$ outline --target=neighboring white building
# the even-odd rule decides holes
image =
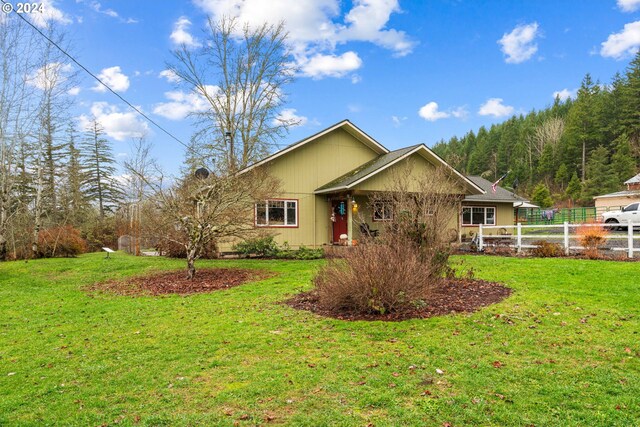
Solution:
[[[600,208],[604,210],[618,209],[632,203],[640,201],[640,173],[624,182],[628,189],[625,190],[594,197],[596,208]]]

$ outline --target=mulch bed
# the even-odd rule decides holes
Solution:
[[[444,279],[436,287],[424,307],[413,309],[407,311],[382,314],[371,313],[367,314],[328,310],[320,306],[317,293],[313,290],[308,292],[301,293],[286,301],[289,306],[297,309],[310,311],[317,314],[342,320],[395,321],[417,318],[426,318],[464,312],[473,312],[483,307],[499,302],[511,294],[512,290],[498,283],[472,279]]]
[[[193,280],[187,279],[185,270],[173,271],[128,278],[124,280],[97,283],[89,287],[88,291],[105,291],[128,296],[155,295],[175,294],[186,295],[198,293],[205,293],[227,289],[249,282],[271,277],[272,273],[262,270],[230,268],[218,268],[214,269],[198,269]]]

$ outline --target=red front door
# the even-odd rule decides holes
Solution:
[[[346,200],[333,200],[332,203],[332,218],[336,220],[333,223],[333,243],[340,243],[340,235],[348,233],[347,213],[348,205]]]

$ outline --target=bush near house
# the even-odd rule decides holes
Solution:
[[[284,259],[308,260],[315,259],[319,259],[324,257],[324,252],[322,248],[313,249],[302,246],[298,250],[291,249],[286,241],[281,247],[275,241],[273,236],[266,236],[251,239],[247,239],[233,246],[233,250],[246,257],[250,257]]]

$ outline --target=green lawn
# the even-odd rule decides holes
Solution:
[[[473,314],[392,323],[339,321],[301,312],[280,304],[287,296],[310,287],[313,274],[322,261],[201,261],[198,266],[237,266],[272,270],[279,275],[266,280],[210,294],[132,298],[105,294],[89,295],[81,288],[94,282],[157,270],[181,268],[182,262],[155,258],[135,258],[118,253],[107,261],[102,254],[91,254],[74,259],[0,263],[0,425],[258,425],[265,424],[366,426],[405,425],[536,425],[627,426],[640,424],[640,264],[558,259],[524,259],[471,256],[457,259],[474,268],[477,277],[503,282],[516,291],[507,300]]]

